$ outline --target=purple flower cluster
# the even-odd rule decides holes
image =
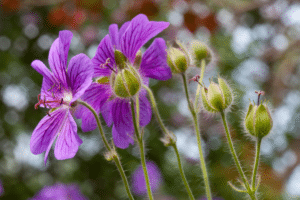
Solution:
[[[58,183],[51,186],[46,186],[37,194],[32,198],[28,200],[71,200],[69,199],[76,200],[87,200],[87,196],[86,198],[80,191],[77,185],[71,184],[72,185],[61,184],[63,183]]]
[[[147,194],[147,190],[145,181],[145,177],[144,175],[142,166],[140,165],[134,172],[132,178],[132,191],[137,195],[143,195]],[[151,190],[154,192],[158,189],[162,181],[162,177],[160,171],[155,163],[151,161],[148,161],[146,164],[147,169],[148,173]]]
[[[113,75],[118,72],[114,51],[118,50],[125,56],[128,63],[133,65],[138,58],[137,53],[146,42],[169,26],[168,22],[155,22],[149,21],[145,15],[140,14],[134,18],[130,22],[126,22],[119,30],[116,24],[110,25],[109,30],[109,34],[105,36],[99,45],[95,56],[92,60],[94,67],[94,78],[103,78],[107,77],[108,82],[95,82],[89,87],[83,97],[83,99],[93,106],[98,113],[101,112],[108,126],[113,125],[112,130],[113,139],[116,146],[123,149],[134,143],[133,135],[134,129],[130,106],[130,99],[118,97],[113,91],[111,83]],[[149,78],[153,78],[159,80],[165,80],[170,79],[172,75],[166,61],[167,54],[165,41],[158,37],[145,52],[142,57],[137,70],[142,80],[143,84],[148,85]],[[140,126],[145,126],[150,122],[152,114],[151,110],[151,106],[146,96],[146,92],[143,88],[139,93],[140,111]],[[84,108],[81,109],[77,117],[82,119],[82,131],[89,131],[96,128],[96,122],[91,112]]]
[[[85,54],[80,54],[73,57],[67,66],[68,53],[72,36],[71,31],[61,31],[58,38],[55,40],[50,49],[48,60],[51,71],[40,61],[36,60],[31,63],[32,67],[43,76],[43,81],[41,90],[36,107],[40,106],[50,109],[46,116],[42,119],[34,130],[31,139],[30,146],[32,154],[38,154],[45,152],[45,164],[52,145],[57,137],[54,153],[55,157],[60,160],[71,158],[75,156],[82,141],[77,134],[77,126],[72,115],[82,120],[82,131],[90,131],[96,128],[96,121],[91,111],[76,102],[76,100],[82,100],[90,104],[99,115],[101,111],[107,125],[112,127],[112,135],[115,145],[120,148],[125,148],[134,143],[133,134],[134,130],[130,107],[130,98],[125,98],[117,96],[113,89],[113,83],[116,76],[123,68],[119,67],[115,55],[116,51],[121,52],[125,63],[134,67],[134,72],[140,81],[140,84],[148,85],[149,78],[153,78],[159,80],[165,80],[170,79],[172,75],[166,61],[166,46],[165,41],[161,38],[156,38],[147,50],[141,55],[140,50],[142,46],[170,25],[166,22],[157,22],[149,21],[145,15],[141,14],[122,25],[119,30],[116,24],[109,26],[109,34],[105,36],[99,45],[96,54],[91,60]],[[138,95],[140,107],[140,126],[145,126],[150,122],[152,113],[150,104],[146,96],[146,92],[141,86],[135,95]]]

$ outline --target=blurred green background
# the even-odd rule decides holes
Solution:
[[[82,52],[92,58],[101,39],[107,34],[108,26],[112,23],[122,24],[140,13],[146,14],[150,20],[167,21],[172,24],[160,36],[171,42],[178,39],[186,44],[195,39],[205,42],[214,52],[214,58],[207,68],[204,81],[208,85],[208,78],[219,74],[230,82],[235,91],[235,103],[228,114],[228,119],[238,153],[248,176],[251,174],[254,157],[254,142],[245,132],[242,123],[245,111],[249,101],[257,98],[254,90],[264,90],[267,94],[262,98],[270,100],[273,110],[274,127],[268,137],[263,139],[261,153],[261,162],[259,168],[261,183],[259,194],[260,199],[300,199],[300,90],[300,3],[295,0],[223,0],[199,1],[187,0],[157,1],[143,0],[100,1],[94,0],[0,0],[0,172],[0,177],[5,191],[0,199],[26,199],[31,197],[46,185],[51,185],[57,182],[68,183],[76,183],[89,199],[127,199],[124,187],[115,165],[103,159],[104,148],[98,131],[83,133],[79,127],[79,136],[84,140],[77,154],[73,159],[58,161],[51,152],[46,168],[43,163],[43,155],[32,155],[29,144],[32,131],[45,114],[46,110],[34,108],[43,78],[30,65],[36,58],[47,64],[48,50],[60,30],[69,29],[74,33],[68,58]],[[182,157],[187,178],[196,197],[200,199],[204,194],[204,184],[200,172],[196,139],[184,94],[181,77],[174,75],[172,79],[165,82],[151,81],[150,86],[154,91],[162,117],[168,128],[177,135],[179,149]],[[226,182],[237,183],[238,174],[228,149],[225,136],[219,115],[211,116],[201,111],[201,129],[211,186],[214,195],[228,199],[246,199],[245,195],[234,192]],[[154,161],[162,171],[163,179],[160,189],[155,194],[155,199],[187,199],[187,195],[178,171],[175,154],[171,148],[164,147],[160,140],[162,134],[154,117],[145,130],[147,159]],[[139,164],[138,148],[134,146],[125,150],[119,149],[123,165],[129,178]],[[190,83],[190,90],[193,98],[197,87],[196,83]],[[188,79],[199,73],[195,68],[188,71]],[[107,137],[111,138],[110,129],[106,128]],[[137,197],[137,199],[146,199],[146,197]]]

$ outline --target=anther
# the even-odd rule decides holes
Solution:
[[[106,67],[113,71],[113,72],[117,73],[113,68],[108,65],[109,63],[110,65],[110,58],[107,58],[105,63],[104,64],[100,64],[100,68],[102,68]]]

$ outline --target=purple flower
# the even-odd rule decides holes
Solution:
[[[148,85],[149,78],[153,78],[159,80],[165,80],[170,79],[172,75],[166,61],[167,54],[165,41],[161,38],[155,39],[149,48],[145,52],[142,57],[138,52],[145,43],[169,26],[169,22],[157,22],[149,21],[145,15],[141,14],[130,20],[132,21],[126,22],[119,30],[116,24],[110,25],[109,30],[109,34],[105,36],[99,45],[95,56],[92,60],[94,67],[94,78],[98,78],[96,82],[92,84],[85,94],[83,98],[86,101],[99,113],[101,112],[108,126],[113,125],[112,130],[113,139],[116,146],[124,149],[134,142],[133,136],[134,130],[130,106],[130,98],[117,96],[114,92],[113,83],[118,72],[122,71],[120,67],[116,65],[115,52],[117,50],[125,57],[126,63],[134,67],[137,73],[139,78],[143,84]],[[152,114],[151,110],[151,106],[146,96],[146,90],[140,89],[135,95],[139,95],[140,109],[140,126],[145,126],[150,122]],[[96,128],[96,122],[91,112],[85,108],[76,114],[77,118],[82,118],[82,131],[90,131]]]
[[[44,160],[46,164],[48,154],[55,139],[57,138],[54,152],[55,156],[58,160],[68,159],[74,157],[82,141],[77,134],[77,126],[72,116],[72,114],[76,108],[76,100],[82,96],[82,95],[92,82],[93,67],[90,59],[84,54],[78,54],[71,59],[67,69],[67,61],[69,48],[73,34],[69,31],[60,31],[59,36],[53,43],[50,50],[48,59],[51,71],[39,60],[34,60],[31,64],[32,67],[43,76],[41,92],[38,97],[39,102],[34,107],[45,107],[50,109],[46,116],[42,119],[34,130],[31,138],[30,145],[31,152],[34,154],[39,154],[46,151]]]
[[[80,191],[77,185],[71,184],[73,185],[67,185],[59,183],[56,184],[51,186],[46,186],[37,194],[32,198],[28,200],[71,200],[69,199],[76,200],[87,200],[87,196],[86,198]]]
[[[147,190],[145,181],[143,169],[141,165],[133,172],[132,181],[132,191],[137,195],[143,195],[147,194]],[[146,164],[151,188],[152,192],[155,192],[159,187],[162,180],[162,177],[160,172],[157,166],[154,162],[150,161],[149,160]]]

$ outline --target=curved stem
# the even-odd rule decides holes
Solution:
[[[250,195],[251,199],[256,199],[255,195],[251,189],[249,185],[249,183],[244,173],[239,160],[238,159],[237,155],[234,148],[233,144],[228,128],[224,111],[220,111],[221,115],[227,138],[231,153],[234,159],[236,165],[238,169],[239,173],[242,178],[244,183],[247,190],[247,193]]]
[[[144,148],[144,143],[142,137],[142,136],[139,131],[139,123],[137,120],[134,107],[135,104],[132,98],[131,101],[131,107],[132,117],[134,125],[135,132],[138,142],[140,150],[141,158],[141,162],[145,178],[146,185],[149,199],[152,200],[153,200],[153,197],[151,189],[150,184],[148,173],[146,165],[146,162]],[[135,105],[138,106],[138,104]],[[139,109],[140,108],[136,109],[139,110]]]
[[[173,147],[177,157],[178,165],[181,176],[187,191],[190,199],[192,200],[196,200],[195,199],[190,188],[186,178],[183,170],[181,161],[180,157],[176,144],[173,144],[172,147]]]
[[[262,138],[260,137],[257,138],[256,151],[256,155],[254,167],[253,171],[252,180],[252,192],[253,190],[255,193],[256,188],[255,190],[256,184],[255,185],[256,180],[256,176],[258,168],[260,154],[260,150],[261,142]]]
[[[167,134],[168,132],[168,131],[163,122],[159,113],[155,99],[155,98],[150,88],[145,85],[143,85],[143,88],[147,90],[148,94],[149,95],[152,106],[153,109],[156,117],[162,130],[163,130],[163,132]]]
[[[79,100],[77,100],[77,102],[86,107],[92,112],[97,122],[97,124],[100,134],[105,145],[107,150],[110,152],[114,151],[110,146],[107,140],[105,135],[99,118],[98,115],[94,109],[87,103],[83,101]],[[130,200],[134,200],[133,196],[131,193],[128,181],[123,168],[120,161],[118,154],[115,151],[115,156],[113,156],[113,159],[117,167],[122,178],[123,182],[125,186],[126,191]]]
[[[189,94],[187,86],[187,82],[186,77],[184,73],[182,73],[182,76],[184,85],[185,93],[188,102],[189,108],[189,109],[193,117],[193,120],[197,138],[197,141],[200,159],[200,163],[203,175],[205,185],[206,195],[208,200],[212,200],[211,190],[210,189],[208,176],[206,166],[204,157],[202,149],[201,139],[199,123],[198,116],[191,103],[189,98]]]
[[[147,90],[147,91],[150,98],[151,104],[154,111],[156,117],[158,121],[161,128],[165,135],[169,135],[169,132],[165,126],[162,120],[158,110],[154,96],[150,88],[145,85],[142,86]],[[177,160],[180,173],[185,186],[188,193],[189,197],[191,200],[195,200],[187,180],[184,173],[182,166],[181,158],[176,145],[176,141],[173,141],[175,142],[171,145],[173,148],[177,157]]]

